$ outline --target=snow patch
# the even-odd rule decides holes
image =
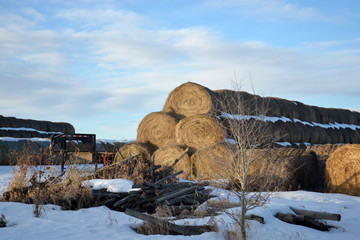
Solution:
[[[83,182],[83,186],[88,186],[90,187],[94,190],[107,189],[108,192],[112,192],[116,193],[121,192],[128,192],[132,190],[132,188],[133,182],[125,179],[94,179]]]

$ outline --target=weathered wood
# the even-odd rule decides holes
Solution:
[[[156,183],[164,183],[165,181],[172,180],[170,179],[177,177],[175,176],[179,175],[183,173],[183,170],[181,170],[177,172],[166,177],[155,182]]]
[[[341,219],[341,215],[339,214],[323,212],[312,211],[308,210],[298,209],[291,207],[289,208],[295,213],[299,215],[303,215],[310,218],[317,219],[332,220],[336,221],[340,221]]]
[[[198,186],[193,186],[189,188],[185,188],[179,191],[175,192],[173,192],[157,199],[156,201],[155,199],[155,203],[158,204],[167,200],[183,195],[193,192],[199,189],[202,190],[205,188],[200,185]]]
[[[240,204],[240,203],[235,202],[223,201],[209,199],[206,203],[207,205],[207,206],[221,210],[222,209],[233,208],[242,206]]]
[[[254,220],[260,223],[264,224],[264,219],[263,217],[252,214],[248,215],[247,216],[246,214],[245,219],[252,220]]]
[[[285,222],[293,224],[300,225],[308,227],[322,231],[329,231],[329,229],[330,227],[314,219],[302,215],[284,214],[279,212],[274,216],[277,218]]]
[[[96,170],[95,173],[99,173],[106,170],[110,170],[117,166],[124,164],[125,164],[129,161],[130,161],[134,158],[140,155],[138,154],[137,154],[133,156],[131,155],[128,156],[128,157],[121,161],[113,163],[109,165],[105,165],[105,166]]]
[[[215,230],[213,226],[208,225],[198,226],[186,226],[178,225],[174,224],[162,219],[159,219],[155,217],[145,214],[139,212],[131,209],[125,209],[125,214],[151,223],[157,225],[161,226],[166,225],[169,229],[169,230],[178,234],[187,236],[192,235],[197,235],[201,234],[205,232],[213,231]]]
[[[190,148],[186,148],[180,155],[178,158],[176,158],[174,162],[171,166],[173,168],[178,162],[180,160],[188,153],[189,149]]]

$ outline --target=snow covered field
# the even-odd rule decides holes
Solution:
[[[349,196],[340,194],[326,194],[302,191],[293,192],[275,192],[266,206],[254,209],[250,213],[265,217],[265,225],[254,221],[250,221],[249,239],[287,239],[291,240],[302,239],[353,239],[360,240],[360,197]],[[75,211],[63,211],[56,205],[46,205],[41,218],[34,218],[33,213],[33,206],[19,203],[0,202],[0,215],[4,213],[8,227],[0,228],[0,240],[25,239],[47,240],[54,239],[83,239],[87,240],[118,239],[205,239],[223,239],[223,233],[227,225],[231,224],[230,219],[224,214],[215,217],[219,228],[219,233],[212,232],[196,236],[162,236],[158,235],[148,236],[138,234],[130,229],[130,225],[142,222],[121,212],[113,211],[105,207],[97,207]],[[341,222],[326,221],[326,223],[335,227],[328,232],[324,232],[300,226],[288,224],[277,219],[273,216],[279,211],[283,213],[292,213],[288,206],[317,211],[322,211],[341,214]],[[117,180],[115,181],[94,181],[87,183],[94,187],[106,187],[110,190],[129,189],[129,181]],[[11,168],[7,166],[0,166],[0,194],[6,190],[11,177]],[[178,220],[174,222],[183,225],[185,221],[191,224],[206,224],[210,218],[196,219]],[[220,190],[213,191],[220,197],[224,197],[226,193]]]

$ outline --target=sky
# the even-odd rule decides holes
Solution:
[[[256,93],[260,95],[284,98],[322,107],[346,108],[355,111],[360,111],[360,1],[356,0],[193,0],[79,0],[75,1],[61,0],[28,0],[24,1],[0,0],[0,115],[21,118],[71,123],[78,133],[95,133],[99,139],[134,140],[139,122],[149,113],[161,110],[170,91],[181,84],[189,81],[198,83],[212,89],[231,89],[234,82],[241,82],[242,90]]]

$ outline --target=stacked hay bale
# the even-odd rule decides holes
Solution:
[[[14,118],[16,117],[5,117],[0,114],[0,137],[28,138],[40,137],[41,138],[46,138],[50,137],[53,133],[75,134],[75,129],[71,124],[63,122],[38,121],[37,120]]]
[[[270,97],[262,97],[241,91],[221,90],[214,91],[195,83],[188,82],[177,87],[170,92],[162,110],[163,111],[147,114],[138,126],[137,139],[133,144],[148,145],[153,152],[149,152],[147,159],[150,160],[153,155],[157,164],[170,165],[186,147],[191,149],[183,160],[185,175],[190,177],[205,178],[217,176],[221,168],[216,159],[222,157],[224,165],[231,165],[231,157],[223,158],[231,155],[224,142],[233,136],[223,130],[236,118],[231,118],[231,114],[244,114],[244,108],[246,118],[264,125],[264,131],[283,142],[288,142],[295,146],[305,143],[315,144],[360,143],[360,113],[339,109],[330,109],[306,105],[299,102]],[[286,167],[292,174],[292,179],[303,188],[314,188],[314,183],[311,176],[317,176],[318,162],[313,160],[317,157],[310,149],[295,153],[288,153],[289,149],[275,149],[278,157],[282,154]],[[226,115],[231,110],[230,118]],[[242,109],[238,109],[240,101]],[[259,117],[258,112],[264,114]],[[160,152],[164,157],[160,158]],[[254,172],[260,172],[256,168]]]

